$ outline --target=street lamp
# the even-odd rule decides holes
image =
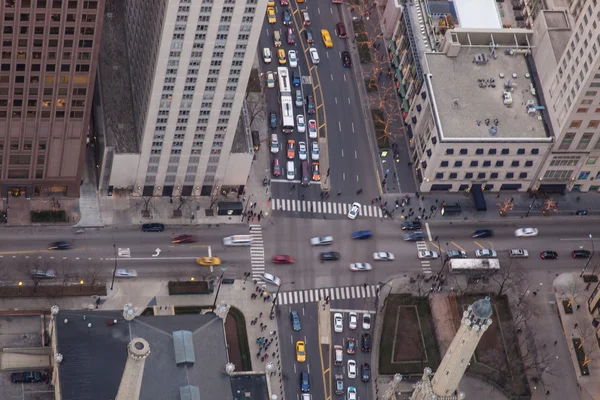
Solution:
[[[83,288],[84,282],[83,280],[80,280],[80,292],[81,292]]]
[[[113,244],[114,256],[114,267],[112,276],[112,280],[110,289],[113,290],[114,285],[115,281],[117,266],[117,257],[116,244]]]
[[[292,281],[288,282],[282,283],[279,285],[274,298],[272,302],[272,307],[270,311],[270,314],[272,314],[274,310],[281,287],[285,284],[295,284],[295,281]]]
[[[222,279],[226,270],[226,268],[221,268],[222,272],[222,273],[219,279],[219,283],[212,308],[213,310],[213,312],[215,312],[216,306],[217,301],[220,289],[222,283]]]
[[[580,275],[580,278],[583,277],[583,276],[589,265],[589,264],[594,256],[595,252],[595,248],[592,234],[589,234],[589,238],[591,239],[592,245],[592,252],[590,256],[587,260],[585,265]]]

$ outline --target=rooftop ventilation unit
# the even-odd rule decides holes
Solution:
[[[487,55],[483,53],[479,53],[474,55],[474,60],[473,62],[478,65],[485,65],[489,61]]]
[[[490,126],[488,129],[488,131],[491,136],[495,136],[497,133],[497,129],[499,129],[495,126]]]
[[[504,92],[503,95],[503,102],[505,106],[511,107],[513,103],[513,101],[512,94],[509,92]]]

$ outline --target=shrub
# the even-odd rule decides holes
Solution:
[[[359,56],[360,62],[364,64],[366,63],[370,63],[372,60],[370,49],[369,45],[366,43],[359,43],[358,48],[359,52]]]
[[[359,33],[359,34],[367,32],[366,31],[364,23],[365,22],[359,21],[353,21],[353,29],[355,33]]]
[[[38,211],[31,211],[30,214],[32,223],[43,222],[67,222],[67,218],[65,210],[59,210],[55,211],[51,210],[42,210]]]
[[[365,78],[364,81],[365,81],[366,91],[369,93],[377,92],[378,90],[378,88],[373,78]]]

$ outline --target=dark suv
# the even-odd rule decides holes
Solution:
[[[590,251],[586,250],[573,250],[572,253],[572,257],[575,258],[590,258],[591,256],[591,255]]]
[[[145,232],[163,232],[164,230],[164,224],[158,223],[148,223],[142,225],[142,231]]]
[[[269,115],[269,122],[270,128],[275,129],[277,126],[277,122],[278,116],[277,118],[277,113],[273,112],[272,111]]]
[[[417,221],[407,221],[402,224],[402,230],[420,230],[422,227],[421,222]]]
[[[350,54],[348,51],[342,51],[341,55],[343,63],[343,66],[346,68],[350,68],[352,65]]]
[[[337,252],[324,252],[320,254],[320,259],[323,261],[337,260],[340,259],[340,254]]]
[[[306,98],[306,102],[307,114],[312,115],[316,113],[316,110],[313,96],[311,95],[307,95]]]
[[[36,371],[31,371],[27,372],[16,372],[11,374],[11,381],[14,383],[38,383],[43,382],[46,378],[46,374]]]
[[[368,333],[364,333],[363,335],[362,333],[361,344],[361,350],[364,352],[371,352],[372,339],[370,334]]]

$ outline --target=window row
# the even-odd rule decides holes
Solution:
[[[492,167],[492,161],[486,160],[481,163],[481,167]],[[453,167],[463,167],[463,160],[457,160],[453,162]],[[469,167],[477,167],[480,165],[478,160],[473,160],[469,162]],[[520,160],[513,160],[510,164],[511,167],[520,167]],[[496,160],[494,167],[504,167],[504,161],[502,160]],[[532,167],[535,162],[531,160],[524,161],[524,166],[528,167]],[[449,167],[449,161],[443,161],[440,163],[440,167]]]
[[[87,85],[89,79],[88,75],[77,76],[63,75],[59,76],[58,78],[54,75],[47,75],[43,77],[43,83],[46,85],[53,85],[57,79],[60,84],[68,84],[72,80],[75,85]],[[15,76],[14,82],[18,84],[25,83],[25,76]],[[40,83],[40,77],[35,76],[31,76],[29,80],[30,83],[35,84]],[[10,76],[0,76],[0,83],[10,83]]]
[[[26,26],[22,26],[15,30],[13,26],[4,26],[3,31],[4,34],[11,34],[15,32],[22,35],[27,35],[30,31],[30,27]],[[94,35],[95,31],[95,27],[80,27],[80,35]],[[44,35],[45,26],[37,26],[33,27],[33,31],[34,35]],[[49,35],[60,35],[60,27],[49,27]],[[65,27],[64,32],[65,35],[75,35],[75,27]]]
[[[77,52],[77,60],[83,61],[87,61],[91,60],[91,52]],[[16,60],[26,60],[28,52],[24,51],[17,51],[16,54]],[[12,60],[12,51],[1,51],[1,58],[4,60]],[[56,60],[57,56],[56,52],[46,52],[46,60]],[[69,60],[72,58],[73,53],[69,51],[62,52],[61,58]],[[37,60],[42,59],[42,52],[32,52],[31,55],[32,59]]]
[[[594,132],[584,132],[581,137],[578,143],[577,142],[576,150],[586,150],[591,142],[594,136]],[[577,134],[574,132],[566,132],[559,146],[559,150],[569,150]],[[594,150],[600,150],[600,140],[595,142]]]
[[[87,73],[90,69],[90,64],[76,64],[73,72],[82,72]],[[57,64],[45,64],[45,72],[53,72],[57,71]],[[5,72],[11,71],[12,64],[6,63],[2,63],[0,66],[0,71]],[[26,71],[26,64],[14,64],[14,70],[18,72],[22,72]],[[71,64],[60,64],[60,72],[70,72],[71,68]],[[42,65],[38,64],[30,64],[30,70],[36,72],[40,71]]]
[[[36,13],[34,19],[32,18],[30,14],[24,13],[19,14],[19,22],[27,22],[31,21],[40,22],[45,22],[47,14],[41,13]],[[96,23],[96,14],[81,14],[81,23]],[[51,22],[61,22],[62,13],[51,13],[50,18]],[[4,17],[4,22],[14,22],[16,17],[14,13],[6,13]],[[76,23],[76,14],[66,14],[66,22],[69,23],[69,22]]]
[[[477,180],[486,179],[499,179],[499,173],[497,172],[488,173],[484,172],[480,172],[476,173],[472,172],[467,172],[463,174],[463,179],[479,179]],[[435,179],[439,180],[448,179],[458,179],[459,174],[454,172],[450,173],[439,172],[435,174]],[[504,175],[504,179],[527,179],[529,173],[525,172],[518,173],[508,172]]]
[[[19,119],[23,117],[30,118],[38,118],[38,114],[37,111],[28,111],[24,112],[20,111],[13,111],[10,116],[14,119]],[[84,111],[71,111],[69,115],[70,119],[82,119],[84,116]],[[55,119],[62,119],[66,117],[65,111],[55,111]],[[47,119],[51,118],[51,111],[42,111],[40,115],[42,119]],[[4,119],[8,118],[8,112],[0,109],[0,119]]]
[[[49,5],[53,9],[62,9],[64,4],[67,3],[67,9],[77,9],[79,3],[83,3],[83,9],[97,9],[98,5],[97,0],[86,0],[82,2],[75,0],[70,0],[66,1],[60,0],[20,0],[20,8],[30,8],[34,6],[39,9],[47,8]],[[16,0],[5,0],[4,2],[5,8],[15,8]]]
[[[500,153],[497,153],[497,148],[489,148],[487,155],[494,155],[498,154],[505,155],[510,155],[511,153],[510,149],[506,148],[501,149]],[[527,152],[525,148],[518,148],[515,154],[519,155],[523,155]],[[470,151],[466,148],[460,149],[458,154],[463,155],[468,155]],[[484,148],[479,148],[475,150],[474,154],[479,155],[484,155]],[[447,148],[446,151],[446,155],[450,155],[455,154],[454,148]],[[529,154],[535,155],[539,154],[539,149],[533,148]]]
[[[83,88],[75,88],[71,91],[73,96],[86,96],[87,89]],[[0,100],[8,100],[7,98],[3,99],[4,96],[10,96],[9,88],[5,87],[0,87]],[[44,96],[53,96],[54,94],[53,88],[44,88],[42,92]],[[25,94],[23,88],[14,88],[13,96],[21,96]],[[60,96],[67,96],[68,89],[63,87],[59,87],[57,93]],[[31,96],[36,96],[41,92],[36,88],[29,88],[28,95]]]
[[[93,40],[78,40],[78,48],[93,48]],[[59,48],[59,39],[49,39],[47,47],[52,48]],[[33,39],[33,47],[38,48],[44,47],[44,39]],[[74,40],[63,40],[63,48],[72,48],[74,44]],[[18,47],[28,47],[28,39],[19,39],[17,42]],[[11,39],[5,39],[1,42],[3,47],[12,47],[13,43]],[[34,59],[37,57],[33,57]]]

